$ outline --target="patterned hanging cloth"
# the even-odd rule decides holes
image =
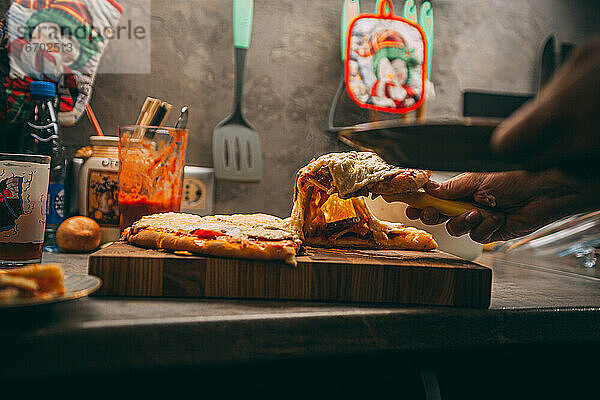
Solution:
[[[364,108],[393,113],[407,113],[421,106],[425,98],[427,54],[427,44],[424,31],[419,24],[394,15],[392,2],[388,1],[380,1],[378,14],[360,14],[349,27],[349,34],[346,46],[345,80],[349,95],[355,103]]]
[[[0,118],[11,123],[19,123],[25,121],[32,105],[29,90],[30,81],[41,80],[53,82],[57,85],[59,118],[60,123],[65,126],[73,126],[83,113],[92,95],[92,89],[99,62],[108,42],[107,33],[114,29],[123,12],[122,8],[115,0],[16,0],[11,5],[3,22],[3,37],[0,43],[0,78],[2,82],[0,97]]]

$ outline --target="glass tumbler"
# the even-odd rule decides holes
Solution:
[[[0,153],[0,267],[14,267],[41,261],[46,219],[46,212],[50,165],[50,157],[41,155],[10,154]]]

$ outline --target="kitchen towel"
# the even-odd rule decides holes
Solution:
[[[59,93],[58,104],[58,114],[60,123],[65,126],[73,126],[84,112],[92,94],[92,89],[99,62],[108,42],[108,37],[114,30],[123,12],[121,5],[113,0],[16,0],[11,5],[3,22],[3,34],[0,52],[0,78],[2,82],[0,97],[0,118],[8,122],[15,123],[24,122],[32,106],[29,91],[30,82],[36,80],[50,81],[56,84]]]

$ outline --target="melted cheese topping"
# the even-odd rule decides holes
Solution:
[[[148,215],[143,217],[132,225],[131,232],[136,232],[142,229],[150,229],[168,232],[179,232],[191,234],[196,230],[216,232],[233,239],[243,240],[248,238],[270,240],[295,240],[296,236],[284,227],[282,219],[265,214],[249,214],[215,215],[202,217],[198,215],[172,212]]]

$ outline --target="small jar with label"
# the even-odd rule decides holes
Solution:
[[[115,136],[91,136],[90,141],[92,152],[91,156],[84,162],[79,173],[79,211],[81,215],[86,216],[94,220],[100,225],[102,234],[101,243],[111,242],[118,240],[120,232],[119,227],[118,186],[118,173],[119,169],[118,148],[119,138]]]

